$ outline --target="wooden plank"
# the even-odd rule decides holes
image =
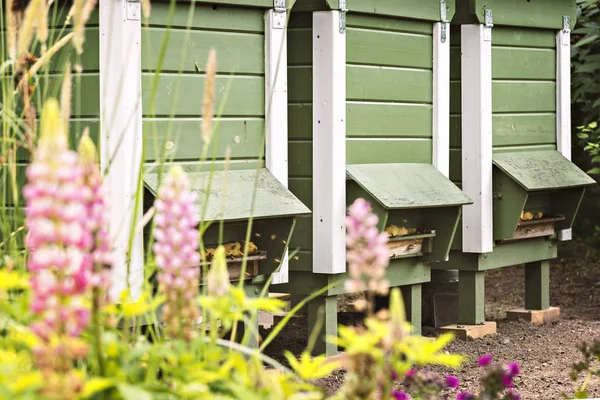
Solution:
[[[519,79],[542,80],[555,80],[556,76],[556,56],[554,50],[546,49],[530,49],[503,47],[493,47],[492,54],[492,63],[493,79]]]
[[[211,4],[203,4],[197,2],[195,8],[194,15],[188,28],[212,30],[246,32],[264,33],[264,24],[263,13],[261,10],[223,5],[214,8]],[[169,18],[169,3],[153,2],[149,22],[150,26],[164,27],[168,24]],[[189,19],[189,9],[185,3],[177,6],[171,25],[172,28],[187,28]]]
[[[408,163],[432,163],[432,139],[361,139],[351,138],[346,140],[346,155],[348,164],[383,163],[405,162]]]
[[[71,117],[79,118],[99,117],[100,111],[100,75],[97,73],[83,73],[81,79],[81,85],[78,84],[78,79],[73,79],[72,90],[74,97],[79,93],[87,95],[78,107],[77,101],[72,101],[72,106]],[[55,97],[59,95],[62,82],[62,75],[50,75],[47,80],[41,79],[42,86],[46,82],[46,92],[50,96]]]
[[[456,45],[452,44],[450,48],[450,79],[457,82],[460,81],[461,75],[461,50],[460,45]],[[458,27],[454,28],[458,30]]]
[[[298,199],[304,203],[307,207],[312,208],[312,178],[310,177],[307,178],[303,177],[289,177],[289,187],[292,192]]]
[[[175,161],[153,162],[148,162],[144,164],[144,171],[148,173],[157,173],[162,169],[164,172],[169,170],[170,166],[175,165],[179,165],[186,172],[192,173],[199,172],[224,171],[226,166],[228,171],[243,170],[255,170],[260,168],[264,168],[264,164],[263,160],[247,160],[241,159],[239,160],[230,160],[226,163],[224,160],[206,161]]]
[[[496,81],[492,83],[493,101],[493,113],[501,113],[526,112],[530,113],[541,112],[554,112],[556,108],[556,86],[554,82],[546,81]]]
[[[290,103],[302,102],[303,103],[312,103],[313,95],[313,85],[311,84],[313,80],[313,69],[309,66],[297,66],[288,68],[288,99]]]
[[[347,79],[347,100],[362,101],[388,101],[401,102],[432,103],[433,85],[433,74],[431,70],[391,68],[349,65],[346,69]]]
[[[431,138],[433,121],[432,110],[432,106],[428,105],[414,104],[379,103],[347,102],[347,137],[386,137],[390,138],[401,137],[416,137]]]
[[[77,58],[76,52],[73,46],[69,43],[56,52],[45,65],[45,70],[54,73],[64,73],[66,61],[69,59],[74,70],[77,63],[81,64],[85,72],[99,72],[99,27],[90,26],[86,24],[85,35],[84,51],[79,60]],[[69,30],[62,31],[62,27],[59,29],[49,29],[49,38],[47,46],[49,48],[59,40],[65,37],[69,32]],[[41,45],[35,42],[32,49],[33,54],[41,55]],[[3,40],[6,40],[4,34],[1,34]]]
[[[185,30],[157,28],[144,28],[142,36],[144,43],[142,47],[142,70],[147,71],[154,71],[160,66],[162,71],[178,71],[204,73],[209,52],[213,48],[217,51],[217,73],[252,74],[264,74],[264,59],[265,53],[264,34],[214,31],[196,31],[186,32]],[[165,35],[168,35],[168,43],[164,57],[161,65],[161,54],[158,50],[162,45]],[[182,53],[184,58],[182,63]]]
[[[300,28],[292,29],[288,28],[288,48],[292,50],[288,52],[288,66],[308,66],[312,64],[312,32],[311,28]]]
[[[257,219],[282,217],[300,215],[306,215],[311,212],[265,168],[257,170],[241,170],[222,172],[215,172],[212,175],[208,172],[187,173],[191,183],[191,190],[198,194],[197,205],[199,213],[206,205],[205,221],[244,221],[252,216]],[[144,184],[154,195],[157,191],[159,186],[158,172],[144,173]],[[253,209],[252,198],[255,194],[254,208]],[[211,190],[207,190],[209,181]]]
[[[349,176],[387,209],[414,209],[464,205],[470,203],[469,198],[452,184],[446,177],[431,165],[416,163],[389,163],[383,164],[372,164],[348,165],[347,170]]]
[[[312,104],[288,104],[288,115],[289,119],[288,134],[290,141],[297,140],[312,140],[313,129],[312,128]]]
[[[214,5],[214,7],[220,7],[220,5],[229,6],[243,6],[257,8],[273,8],[272,0],[193,0],[198,3],[207,3],[210,5]],[[185,4],[192,1],[192,0],[178,0],[178,3]],[[286,1],[286,6],[289,6],[289,0]]]
[[[382,31],[399,32],[421,34],[432,36],[433,32],[433,27],[430,22],[410,19],[401,19],[392,17],[388,17],[376,14],[359,14],[351,12],[347,15],[347,28],[360,28],[382,30]]]
[[[104,180],[111,209],[109,221],[109,229],[115,246],[113,252],[112,285],[109,292],[112,300],[117,301],[124,289],[129,289],[131,298],[135,301],[141,294],[144,281],[144,245],[143,230],[135,228],[140,224],[143,213],[143,198],[135,195],[141,184],[140,179],[143,149],[142,140],[142,92],[140,75],[141,67],[141,23],[139,13],[137,19],[129,15],[126,0],[102,2],[99,6],[100,20],[100,46],[99,58],[101,63],[98,84],[88,91],[81,88],[81,93],[86,93],[91,100],[83,102],[83,108],[96,106],[99,99],[100,125],[100,161],[101,169],[107,172]],[[88,86],[92,80],[87,78]]]
[[[362,29],[348,28],[346,32],[347,38],[347,62],[353,64],[358,64],[384,66],[390,66],[410,68],[418,68],[431,69],[433,56],[432,37],[427,35],[380,31]]]
[[[529,145],[538,144],[552,144],[556,142],[555,128],[556,120],[555,114],[551,113],[545,114],[503,114],[493,116],[493,146],[500,146]]]
[[[556,134],[557,150],[565,157],[569,160],[571,159],[571,64],[571,41],[570,30],[563,29],[558,32],[556,36],[556,63],[557,67],[556,74],[557,83],[556,92]],[[561,241],[567,241],[572,239],[572,229],[566,229],[558,231],[558,239]]]
[[[162,118],[160,119],[145,119],[143,125],[144,129],[143,138],[145,149],[145,161],[159,160],[162,156],[173,160],[199,160],[202,155],[204,143],[200,134],[202,118],[183,118],[170,119]],[[228,119],[214,119],[215,129],[208,153],[209,157],[215,157],[219,159],[224,159],[229,148],[231,152],[230,159],[243,158],[259,158],[264,156],[264,140],[265,124],[263,119],[253,118],[230,118]]]
[[[290,250],[296,251],[296,250],[304,252],[308,251],[312,251],[313,242],[312,221],[311,217],[298,217],[296,220],[296,225],[294,230],[290,247]]]
[[[403,0],[401,3],[396,0],[361,0],[348,5],[349,10],[353,12],[382,15],[398,17],[406,17],[420,20],[439,21],[440,17],[440,4],[438,0]],[[447,2],[447,18],[450,20],[454,14],[454,2]]]
[[[491,91],[492,83],[491,28],[480,25],[462,25],[461,30],[462,72],[461,79],[462,105],[462,190],[475,202],[463,208],[463,251],[467,253],[485,253],[493,251],[493,218],[492,161],[492,95]]]
[[[450,81],[450,42],[447,37],[450,33],[450,24],[445,22],[436,22],[434,28],[433,55],[433,146],[433,164],[445,177],[449,177],[449,151],[450,129],[449,125],[450,105],[450,89],[449,85]],[[442,34],[445,34],[447,39],[442,42]]]
[[[525,153],[519,152],[495,153],[493,157],[494,165],[508,175],[520,185],[528,191],[535,191],[587,186],[597,183],[584,172],[556,151],[538,151]]]
[[[555,37],[554,30],[531,29],[524,27],[509,27],[495,26],[492,42],[494,47],[501,46],[521,47],[532,48],[538,48],[555,49]]]
[[[265,104],[266,128],[265,160],[267,168],[284,187],[288,188],[288,95],[287,56],[288,52],[287,45],[287,31],[284,26],[287,19],[287,12],[276,14],[274,10],[267,10],[265,14],[264,61],[266,99]],[[289,262],[288,255],[286,251],[281,261],[280,269],[272,275],[272,284],[278,284],[288,282],[289,270]]]
[[[297,177],[311,177],[313,174],[313,150],[312,152],[313,145],[312,141],[295,141],[289,143],[288,147],[289,161],[289,175]]]
[[[201,112],[205,75],[198,75],[161,74],[156,94],[155,105],[155,115],[150,114],[151,110],[144,109],[144,116],[167,116],[172,112],[178,116],[198,116]],[[221,104],[225,102],[221,116],[263,116],[265,96],[264,78],[256,76],[217,76],[216,82],[215,105],[215,112],[220,111]],[[146,108],[151,101],[152,87],[154,77],[154,73],[142,73],[142,102]],[[175,90],[179,84],[179,92],[175,98]]]
[[[461,148],[450,148],[449,155],[450,173],[449,177],[452,182],[462,182],[462,167]]]
[[[313,183],[313,272],[329,274],[342,273],[346,271],[345,252],[345,194],[346,184],[345,180],[346,150],[346,81],[346,34],[339,31],[340,11],[313,13],[313,120],[313,138],[312,159],[314,174]]]

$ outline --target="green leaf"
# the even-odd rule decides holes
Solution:
[[[88,398],[97,393],[105,390],[109,388],[114,387],[114,383],[112,379],[106,378],[92,378],[86,382],[82,392],[82,398]]]
[[[587,391],[585,390],[580,390],[576,392],[575,393],[575,398],[578,399],[587,399],[588,397]]]
[[[600,174],[600,167],[597,167],[593,168],[587,171],[587,173],[592,175],[596,174]]]
[[[118,390],[124,400],[152,400],[152,394],[138,387],[131,385],[121,383],[117,385]]]

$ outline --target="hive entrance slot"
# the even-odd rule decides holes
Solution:
[[[528,239],[554,235],[555,231],[555,223],[561,221],[565,221],[565,216],[561,215],[556,215],[554,216],[545,216],[539,219],[527,220],[520,220],[517,225],[517,229],[512,237],[498,241],[500,243],[505,243]]]
[[[400,236],[390,237],[388,243],[388,252],[390,259],[395,259],[418,256],[431,252],[431,245],[430,247],[431,239],[436,235],[434,230],[417,229],[416,233]]]
[[[246,268],[243,279],[245,280],[254,278],[259,275],[259,266],[260,262],[267,259],[267,251],[256,250],[246,257]],[[241,280],[242,266],[244,258],[243,256],[238,256],[226,255],[226,261],[229,277],[232,282]],[[212,256],[211,259],[207,260],[206,265],[209,267],[213,264]],[[200,267],[202,268],[205,263],[201,262]],[[206,283],[205,277],[202,283]]]

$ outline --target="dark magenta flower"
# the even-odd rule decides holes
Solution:
[[[459,379],[455,376],[449,375],[447,376],[446,377],[446,384],[448,388],[458,388],[460,383],[459,384]]]
[[[507,391],[507,398],[514,400],[520,400],[520,396],[517,392],[512,389],[511,389]]]
[[[512,378],[510,375],[503,375],[501,381],[505,388],[509,388],[513,387]]]
[[[397,372],[398,371],[392,370],[390,375],[391,379],[395,381],[396,380],[397,380],[399,376]]]
[[[458,394],[456,400],[472,400],[474,397],[471,393],[467,392],[462,392]]]
[[[508,364],[508,374],[512,377],[519,375],[520,371],[518,364],[519,363],[513,362]]]
[[[483,356],[478,360],[478,365],[482,367],[490,364],[493,358],[494,357],[490,354],[487,354]]]
[[[410,378],[414,376],[415,372],[413,369],[408,370],[405,374],[405,377]]]
[[[409,399],[407,394],[405,392],[397,390],[394,389],[391,394],[392,398],[393,398],[396,400],[407,400]]]

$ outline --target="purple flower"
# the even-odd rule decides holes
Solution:
[[[405,374],[405,377],[410,378],[414,376],[415,372],[415,370],[413,369],[408,370]]]
[[[399,377],[399,376],[396,370],[392,370],[390,376],[393,381],[397,380]]]
[[[446,384],[448,388],[458,388],[460,384],[459,381],[459,379],[455,376],[449,375],[447,376],[446,377]]]
[[[508,399],[515,400],[520,400],[520,395],[515,390],[511,389],[509,389],[506,394]]]
[[[508,374],[512,377],[519,375],[520,371],[518,364],[519,363],[513,362],[508,364]]]
[[[389,263],[388,249],[387,245],[388,237],[387,233],[380,233],[377,228],[378,218],[372,211],[370,204],[362,198],[357,198],[349,208],[349,213],[346,219],[346,240],[348,271],[349,278],[345,283],[346,290],[350,292],[362,291],[367,289],[383,295],[387,295],[389,288],[389,283],[385,278],[386,269]],[[366,288],[363,282],[362,277],[368,278],[368,285]]]
[[[501,379],[502,383],[505,388],[509,388],[513,387],[512,377],[509,375],[505,375],[507,374],[503,375]]]
[[[462,392],[457,395],[456,400],[470,400],[474,399],[474,397],[471,393],[467,392]]]
[[[391,394],[392,398],[396,400],[408,400],[409,398],[407,394],[405,392],[397,390],[394,389]]]
[[[482,367],[490,364],[493,358],[493,356],[489,354],[487,354],[483,356],[478,360],[478,365]]]
[[[159,270],[158,278],[161,292],[166,298],[165,305],[163,309],[163,317],[168,327],[170,336],[186,340],[192,340],[195,335],[194,327],[199,316],[199,311],[193,300],[198,295],[200,254],[198,253],[199,233],[196,227],[198,223],[195,204],[196,196],[190,189],[189,180],[180,166],[174,166],[170,170],[164,183],[159,190],[158,197],[155,203],[156,213],[155,217],[156,227],[154,231],[155,243],[153,249],[156,256],[156,263]]]

